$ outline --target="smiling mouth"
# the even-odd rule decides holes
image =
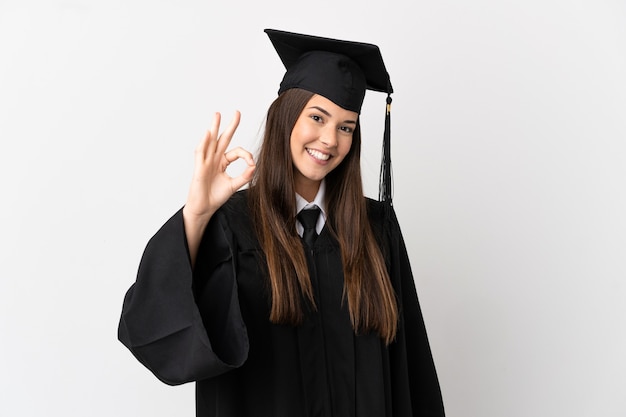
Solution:
[[[327,161],[331,156],[330,154],[326,154],[319,151],[307,148],[305,148],[308,154],[312,156],[314,158],[321,161]]]

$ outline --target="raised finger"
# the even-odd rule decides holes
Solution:
[[[235,111],[235,113],[230,123],[226,129],[222,133],[219,138],[217,147],[216,152],[223,153],[225,152],[239,124],[240,120],[240,116],[241,116],[239,111]]]
[[[196,158],[196,164],[199,162],[203,162],[207,156],[207,152],[211,143],[214,142],[216,137],[214,133],[219,127],[220,119],[221,115],[218,113],[216,113],[213,119],[211,128],[208,130],[203,138],[198,144],[195,150]]]
[[[212,121],[211,127],[207,135],[209,136],[205,143],[204,153],[205,157],[213,153],[217,144],[217,140],[219,136],[219,128],[221,121],[221,113],[216,112]]]

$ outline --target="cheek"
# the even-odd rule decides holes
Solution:
[[[346,138],[346,140],[341,142],[340,143],[339,148],[339,153],[344,157],[348,154],[351,148],[353,142],[352,138]]]
[[[298,145],[300,136],[300,130],[297,125],[296,125],[292,131],[290,137],[290,142],[289,142],[291,149],[293,149]]]
[[[306,141],[308,135],[306,127],[301,124],[297,123],[292,132],[290,138],[290,144],[292,150],[303,145]]]

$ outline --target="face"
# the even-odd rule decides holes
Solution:
[[[321,180],[341,163],[351,148],[353,133],[356,127],[358,117],[358,113],[343,109],[329,100],[319,95],[314,95],[307,104],[297,120],[291,134],[290,145],[294,167],[295,191],[309,201],[313,200],[317,192]]]

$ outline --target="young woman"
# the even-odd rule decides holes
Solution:
[[[238,417],[355,416],[444,416],[442,399],[403,239],[391,205],[364,198],[361,181],[359,113],[366,89],[376,85],[376,77],[383,73],[386,90],[391,88],[377,46],[267,30],[287,69],[277,98],[268,111],[264,139],[256,163],[249,151],[228,148],[239,122],[239,113],[220,135],[220,114],[216,114],[211,129],[196,150],[194,174],[187,202],[150,240],[143,256],[136,281],[125,297],[118,338],[160,379],[169,385],[196,381],[197,415]],[[232,178],[225,172],[229,163],[242,158],[249,167],[238,177]],[[375,57],[357,58],[364,49]]]

